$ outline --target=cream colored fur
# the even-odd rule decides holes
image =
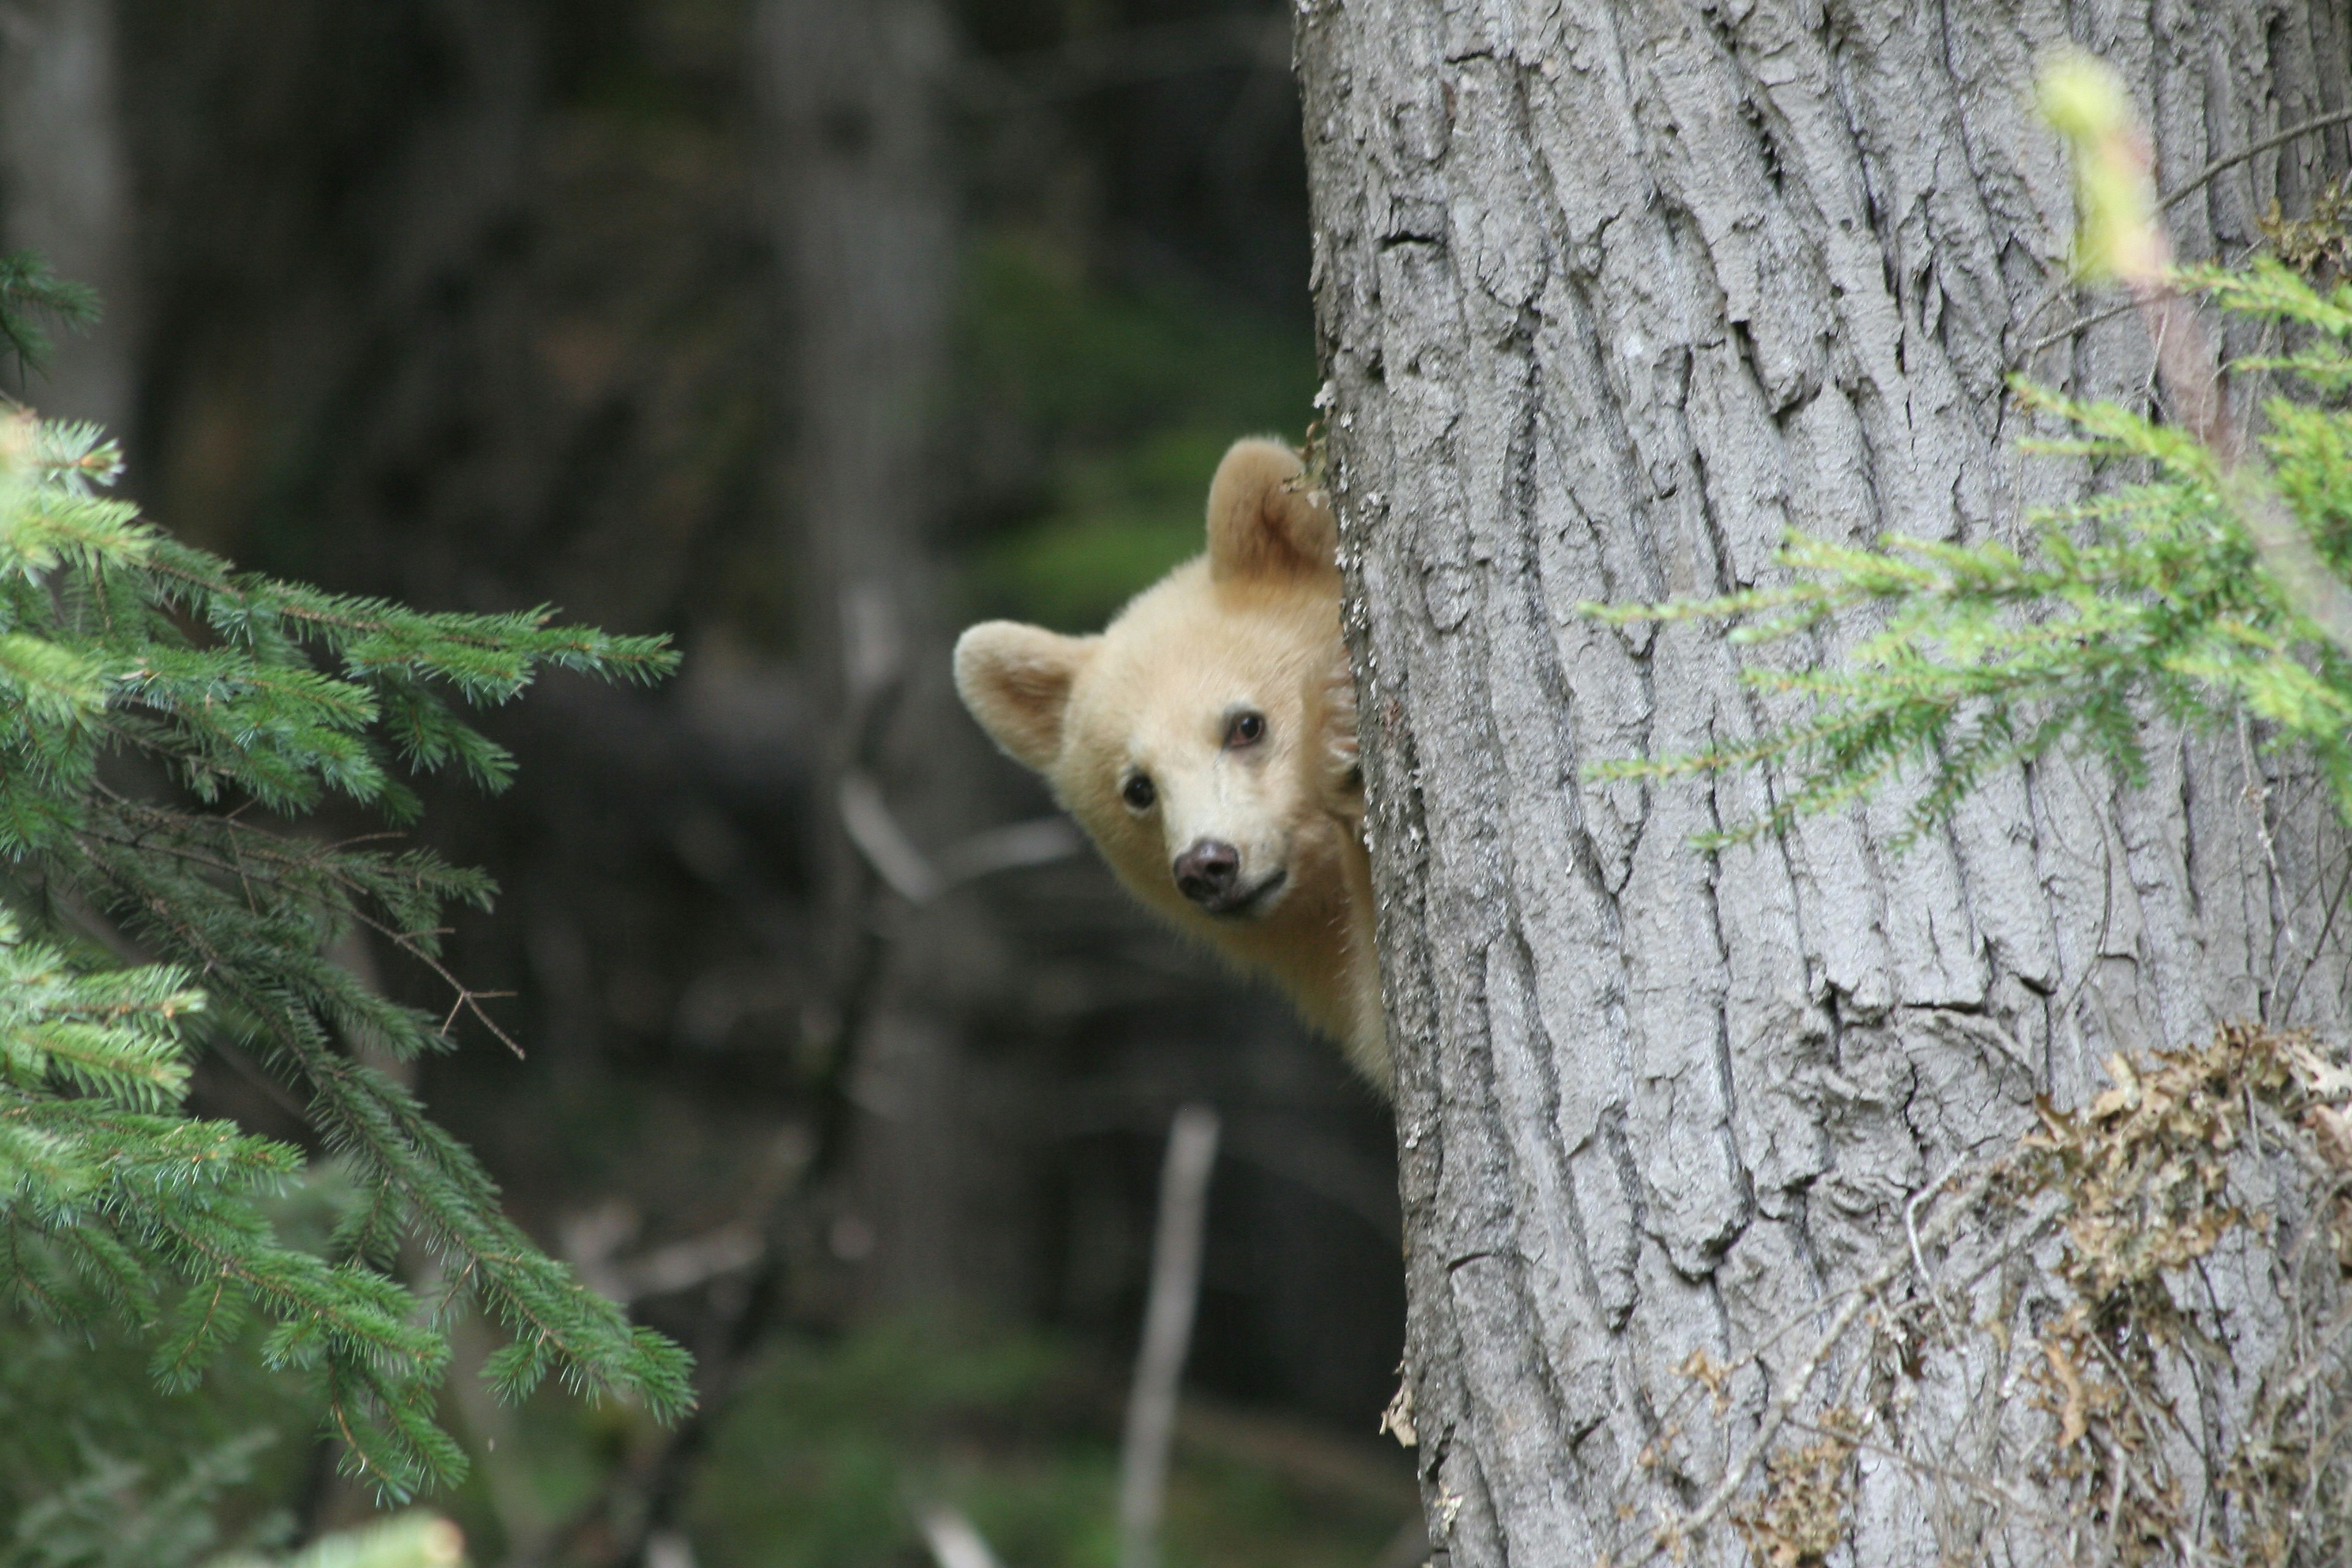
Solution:
[[[955,648],[956,684],[967,706],[1005,752],[1044,775],[1127,886],[1152,909],[1246,969],[1270,975],[1313,1025],[1341,1041],[1352,1063],[1385,1092],[1390,1087],[1390,1056],[1379,991],[1352,686],[1339,634],[1335,523],[1322,494],[1307,489],[1298,456],[1278,442],[1249,438],[1230,448],[1211,483],[1207,551],[1135,598],[1099,636],[1072,637],[1011,622],[989,622],[967,629]],[[1239,851],[1239,885],[1266,889],[1244,910],[1213,915],[1178,888],[1176,858],[1206,839]],[[1140,810],[1121,795],[1137,775],[1150,781],[1152,803]],[[1235,730],[1241,714],[1260,715],[1263,736],[1244,744]]]

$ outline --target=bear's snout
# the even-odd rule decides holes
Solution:
[[[1217,839],[1200,839],[1176,857],[1172,869],[1177,887],[1189,899],[1214,913],[1233,904],[1239,884],[1240,853],[1234,846]]]

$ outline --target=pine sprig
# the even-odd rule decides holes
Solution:
[[[1789,581],[1729,595],[1637,605],[1585,605],[1584,613],[1609,623],[1736,619],[1735,644],[1780,644],[1832,623],[1874,625],[1839,661],[1779,668],[1751,663],[1742,679],[1763,698],[1797,700],[1806,716],[1683,755],[1602,762],[1587,769],[1592,778],[1669,780],[1766,768],[1781,775],[1771,810],[1701,838],[1708,847],[1738,843],[1868,797],[1903,777],[1921,779],[1898,837],[1903,845],[1942,822],[1962,798],[1996,773],[2063,749],[2096,755],[2134,783],[2148,776],[2141,721],[2149,714],[2203,727],[2257,718],[2265,745],[2297,748],[2313,759],[2352,818],[2352,663],[2287,602],[2232,509],[2214,453],[2191,435],[2110,403],[2076,400],[2021,381],[2012,389],[2025,408],[2061,419],[2077,434],[2035,448],[2135,466],[2147,477],[2083,503],[2034,514],[2025,551],[1997,542],[1963,545],[1890,535],[1865,549],[1792,533],[1778,556]],[[2224,309],[2300,328],[2296,353],[2242,363],[2290,374],[2318,400],[2272,399],[2262,445],[2281,495],[2328,571],[2352,579],[2352,416],[2335,400],[2352,384],[2352,285],[2324,294],[2273,260],[2242,271],[2188,275]]]
[[[95,428],[44,425],[20,413],[0,415],[0,1298],[66,1325],[111,1313],[152,1333],[154,1376],[167,1389],[188,1386],[258,1318],[269,1364],[316,1369],[347,1470],[395,1497],[458,1477],[465,1460],[434,1419],[451,1313],[475,1302],[511,1337],[488,1373],[498,1394],[518,1398],[551,1374],[580,1393],[627,1394],[666,1417],[690,1405],[687,1357],[583,1286],[507,1218],[488,1173],[400,1086],[354,1056],[358,1047],[398,1059],[450,1048],[455,1018],[482,1000],[442,967],[440,940],[451,904],[488,907],[488,879],[377,837],[328,844],[266,826],[338,797],[404,823],[418,808],[410,777],[453,765],[492,791],[511,779],[512,762],[466,714],[515,699],[547,668],[638,682],[675,665],[667,642],[558,625],[548,608],[499,616],[430,613],[252,574],[164,536],[104,491],[120,459]],[[205,1041],[243,1053],[289,1089],[360,1190],[325,1257],[282,1244],[258,1205],[302,1169],[298,1151],[181,1111],[192,1050]],[[446,1019],[389,1001],[326,955],[356,925],[446,980],[454,1001]],[[438,1258],[445,1289],[423,1304],[386,1271],[406,1239]],[[108,951],[128,943],[160,962],[125,968]],[[108,782],[137,775],[170,782],[144,795]]]
[[[186,1079],[181,1031],[205,1005],[182,970],[163,966],[88,971],[55,946],[25,939],[15,915],[0,910],[0,1297],[61,1324],[86,1324],[110,1313],[159,1331],[153,1365],[161,1387],[186,1389],[258,1310],[278,1323],[264,1352],[277,1364],[323,1364],[342,1385],[340,1402],[372,1421],[376,1411],[430,1410],[448,1353],[445,1338],[419,1324],[409,1294],[390,1278],[281,1245],[254,1200],[273,1194],[303,1165],[299,1151],[222,1123],[176,1114]],[[368,1460],[385,1489],[410,1489],[446,1471],[442,1453],[415,1445],[377,1445]],[[173,1279],[182,1282],[176,1305],[161,1305]]]
[[[89,286],[58,279],[39,256],[27,250],[0,254],[0,345],[15,355],[22,371],[38,367],[47,358],[51,342],[37,319],[43,316],[70,331],[84,331],[96,322],[100,314],[99,296]]]

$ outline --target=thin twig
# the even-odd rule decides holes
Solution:
[[[2167,212],[2225,171],[2312,132],[2352,121],[2352,108],[2313,118],[2290,127],[2239,151],[2212,161],[2184,184],[2161,198],[2158,210]]]
[[[2127,301],[2075,319],[2035,342],[2026,352],[2020,363],[2027,366],[2045,350],[2092,327],[2135,310],[2135,303]]]
[[[1208,1192],[1220,1131],[1218,1113],[1204,1105],[1188,1104],[1178,1110],[1171,1128],[1163,1170],[1145,1322],[1122,1442],[1118,1520],[1120,1568],[1153,1568],[1181,1372],[1187,1355],[1198,1295]]]
[[[1929,1463],[1893,1446],[1847,1429],[1834,1429],[1793,1415],[1786,1425],[1801,1435],[1822,1438],[1832,1438],[1857,1450],[1872,1454],[1913,1473],[1956,1486],[2015,1510],[2020,1515],[2046,1522],[2059,1518],[2057,1511],[2021,1494],[1992,1477],[1954,1467]]]
[[[2160,198],[2158,211],[2168,211],[2227,170],[2312,132],[2352,121],[2352,108],[2303,121],[2234,153],[2214,160],[2179,187]],[[2043,350],[2130,307],[2118,307],[2082,318],[2040,339],[2015,363],[2030,364]],[[2070,270],[2043,292],[2016,323],[2019,331],[2030,329],[2050,307],[2083,280]]]
[[[1710,1523],[1738,1493],[1790,1417],[1828,1355],[1841,1342],[1857,1317],[1912,1261],[1912,1251],[1900,1246],[1874,1273],[1856,1285],[1811,1352],[1792,1370],[1768,1408],[1758,1432],[1717,1485],[1696,1510],[1664,1523],[1658,1534],[1662,1549],[1685,1541]],[[1986,1188],[2000,1167],[1988,1166],[1972,1176],[1926,1229],[1925,1240],[1940,1243]]]
[[[207,846],[152,843],[143,837],[129,839],[97,829],[81,829],[77,837],[148,854],[163,855],[237,879],[252,900],[251,880],[257,874],[282,898],[307,902],[324,913],[346,916],[379,934],[433,972],[450,989],[456,999],[441,1031],[445,1036],[459,1011],[468,1011],[520,1059],[524,1049],[479,1004],[513,993],[472,989],[424,947],[422,939],[446,934],[451,928],[401,930],[368,915],[364,904],[374,895],[331,858],[350,845],[404,837],[395,833],[366,834],[320,846],[312,852],[289,851],[278,836],[217,816],[189,816],[117,795],[101,785],[100,790],[127,815],[144,816],[160,827],[193,836],[212,826],[228,826],[229,861]],[[244,864],[243,856],[248,844],[264,850],[257,858],[289,868],[308,871],[346,895],[341,904],[310,888],[292,885],[278,877],[258,874]]]
[[[969,1517],[945,1502],[935,1502],[916,1510],[917,1522],[938,1568],[999,1568],[998,1560]]]
[[[1917,1226],[1917,1212],[1922,1204],[1938,1191],[1962,1168],[1966,1161],[1956,1162],[1937,1180],[1915,1194],[1904,1206],[1905,1226],[1914,1265],[1927,1292],[1938,1318],[1957,1343],[1960,1336],[1945,1306],[1942,1289],[1926,1260]]]

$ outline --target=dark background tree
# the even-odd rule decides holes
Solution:
[[[1400,1095],[1411,1312],[1406,1371],[1425,1494],[1455,1563],[1624,1562],[1668,1547],[1710,1560],[1967,1561],[2046,1522],[2005,1500],[2052,1485],[2088,1557],[2152,1549],[2059,1460],[2037,1468],[2028,1427],[2076,1406],[2031,1394],[2063,1296],[2045,1269],[1966,1250],[1982,1210],[1906,1237],[1945,1173],[2015,1139],[2038,1096],[2082,1106],[2106,1085],[2108,1054],[2196,1045],[2225,1019],[2344,1026],[2343,836],[2308,771],[2232,741],[2163,742],[2142,788],[2061,757],[2005,773],[1902,856],[1902,792],[1701,855],[1692,837],[1769,813],[1769,784],[1737,773],[1695,783],[1586,782],[1589,763],[1726,747],[1791,716],[1742,686],[1718,626],[1607,626],[1577,614],[1580,602],[1719,594],[1770,579],[1781,535],[1984,540],[2100,479],[2088,461],[2021,455],[2009,372],[2160,412],[2141,325],[2064,279],[2074,206],[2062,146],[2032,113],[2033,73],[2071,42],[2114,62],[2149,120],[2179,248],[2191,260],[2242,259],[2272,200],[2298,215],[2347,166],[2352,16],[2340,3],[2101,8],[1975,5],[1460,7],[1397,1],[1301,8],[1318,327],[1333,394],[1330,468],[1349,581]],[[2259,1247],[2199,1276],[2233,1345],[2168,1392],[2209,1507],[2281,1286]],[[1811,1483],[1826,1533],[1789,1529],[1753,1460],[1794,1408],[1774,1497]],[[1950,1306],[2004,1331],[1916,1365]],[[1826,1385],[1854,1389],[1873,1448],[1824,1411]],[[1854,1302],[1878,1328],[1813,1351]],[[1895,1462],[1940,1432],[1942,1468]]]
[[[484,1463],[457,1507],[486,1560],[607,1561],[675,1524],[713,1562],[747,1561],[782,1537],[744,1470],[769,1410],[843,1452],[878,1422],[912,1470],[1000,1407],[910,1351],[835,1436],[803,1411],[838,1398],[875,1324],[926,1310],[977,1323],[971,1354],[1049,1416],[999,1433],[1008,1453],[1057,1453],[1108,1435],[1141,1300],[1153,1182],[1172,1108],[1206,1098],[1226,1112],[1193,1382],[1235,1408],[1196,1432],[1212,1478],[1276,1477],[1262,1550],[1368,1557],[1398,1517],[1368,1427],[1391,1389],[1402,1310],[1387,1112],[1266,994],[1244,988],[1136,916],[1090,858],[974,835],[1048,816],[1050,805],[950,706],[943,638],[966,617],[1013,612],[1077,627],[1196,545],[1205,476],[1234,434],[1303,430],[1314,385],[1297,125],[1280,7],[1204,4],[894,5],[706,0],[173,6],[131,0],[13,0],[0,10],[0,233],[103,287],[110,323],[20,390],[43,413],[116,422],[138,500],[164,526],[246,563],[432,608],[560,605],[570,617],[677,637],[686,673],[651,694],[554,680],[492,725],[520,759],[520,783],[497,802],[432,791],[427,838],[502,883],[499,910],[454,933],[451,966],[492,991],[528,1058],[477,1047],[425,1065],[418,1091],[485,1158],[527,1226],[699,1355],[723,1400],[685,1448],[635,1420],[490,1406],[454,1378],[455,1418]],[[853,774],[935,873],[1024,859],[917,899],[839,810]],[[362,1509],[288,1439],[253,1483],[320,1526]],[[205,1064],[195,1103],[300,1142],[300,1120],[218,1061]],[[423,1006],[434,987],[383,953],[344,958]],[[871,1532],[910,1539],[899,1500],[885,1496]]]

